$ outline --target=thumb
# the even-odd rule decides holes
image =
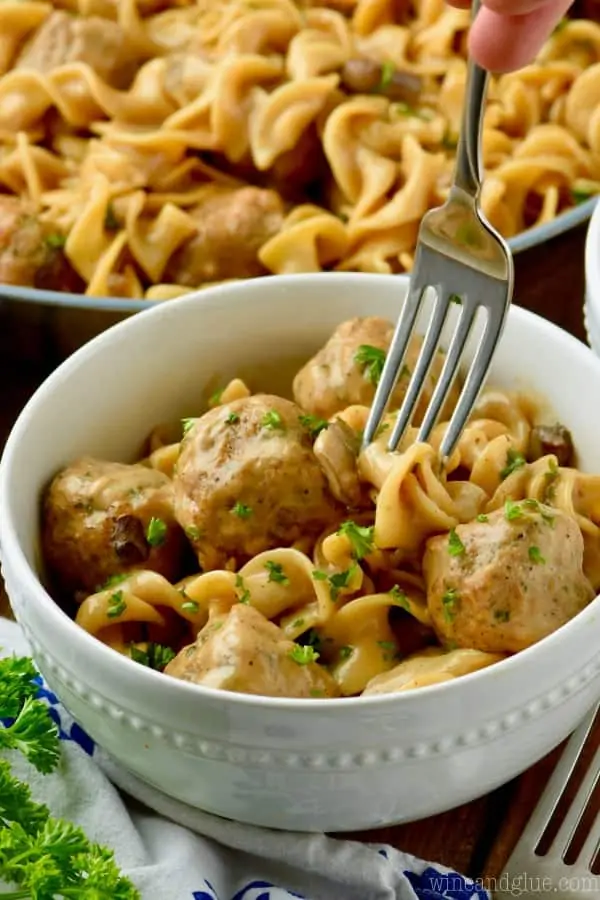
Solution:
[[[572,0],[548,0],[527,12],[519,14],[496,11],[500,9],[523,8],[523,4],[506,2],[495,0],[493,10],[486,6],[482,7],[472,27],[469,40],[470,51],[474,59],[483,67],[494,72],[506,72],[516,70],[532,62],[544,43],[571,5]]]

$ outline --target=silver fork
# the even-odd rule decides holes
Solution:
[[[590,900],[600,897],[600,875],[591,874],[592,865],[600,849],[600,812],[596,806],[596,815],[577,859],[573,865],[566,865],[563,859],[591,800],[596,785],[600,778],[600,747],[596,748],[595,755],[584,777],[580,787],[547,853],[543,855],[536,855],[536,849],[547,828],[571,777],[588,739],[593,732],[595,720],[600,710],[598,703],[570,738],[541,798],[499,880],[499,890],[494,891],[494,900],[508,900],[517,896],[547,900],[552,896],[560,900]]]
[[[453,303],[460,303],[458,322],[449,345],[442,371],[419,431],[417,441],[427,441],[451,389],[478,310],[484,308],[488,316],[481,339],[441,445],[442,458],[449,456],[457,443],[486,378],[496,346],[502,333],[512,296],[514,279],[512,256],[506,243],[484,218],[479,208],[481,184],[480,148],[482,123],[488,75],[471,60],[468,67],[466,91],[454,178],[448,199],[444,205],[427,213],[422,220],[408,295],[400,316],[376,392],[363,437],[363,448],[371,442],[380,424],[404,364],[405,355],[427,288],[435,290],[436,299],[420,353],[388,443],[388,450],[395,450],[411,420]],[[473,0],[472,17],[478,12],[481,0]]]

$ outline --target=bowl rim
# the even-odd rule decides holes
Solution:
[[[166,303],[170,304],[174,300],[145,299],[110,297],[97,297],[76,293],[0,284],[0,304],[3,300],[55,308],[78,309],[100,312],[122,313],[124,315],[146,311]],[[584,224],[600,206],[598,196],[594,196],[570,208],[553,219],[540,225],[521,232],[507,239],[508,246],[514,255],[539,247],[559,236]],[[221,285],[216,284],[205,287],[201,290],[212,290]],[[349,273],[353,274],[367,274],[371,276],[376,273]],[[267,275],[268,278],[288,276]],[[323,272],[318,274],[332,274]]]
[[[8,567],[15,570],[22,592],[44,611],[65,640],[75,641],[112,667],[116,675],[128,679],[130,696],[135,692],[135,683],[145,681],[161,692],[175,690],[191,699],[205,697],[238,706],[309,713],[322,708],[323,698],[283,698],[232,692],[167,677],[162,673],[141,665],[114,650],[76,624],[46,590],[32,565],[28,561],[18,539],[12,512],[5,502],[0,507],[0,546],[5,572]],[[10,432],[0,459],[0,497],[6,497],[11,474],[12,462],[25,435],[29,420],[56,388],[82,365],[88,355],[111,344],[115,329],[122,333],[133,332],[148,318],[177,317],[178,308],[197,305],[201,316],[202,306],[219,304],[221,294],[228,294],[227,304],[246,303],[247,280],[219,285],[180,297],[144,310],[141,317],[133,316],[112,326],[82,346],[57,367],[42,383],[24,406]],[[452,680],[405,692],[349,697],[327,698],[325,709],[351,710],[364,707],[383,707],[396,703],[409,705],[426,696],[443,696],[467,681],[472,684],[490,681],[498,673],[518,670],[537,654],[551,654],[557,642],[561,642],[566,634],[587,625],[600,609],[600,592],[579,614],[539,642],[498,662]],[[408,275],[376,275],[369,273],[316,273],[265,277],[251,280],[253,285],[264,283],[268,290],[304,281],[307,291],[324,283],[338,282],[342,294],[344,283],[364,281],[365,287],[382,278],[409,281]],[[537,314],[513,304],[508,312],[510,317],[529,325],[586,355],[600,377],[600,359],[582,341]]]
[[[588,303],[594,319],[597,313],[600,319],[600,204],[597,204],[592,214],[586,236],[584,256],[586,291]]]

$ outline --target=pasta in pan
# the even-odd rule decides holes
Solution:
[[[397,452],[389,453],[385,442],[408,381],[405,372],[374,442],[361,450],[361,434],[392,335],[392,324],[373,316],[344,323],[294,377],[293,399],[253,393],[238,379],[210,398],[208,411],[177,426],[158,426],[150,436],[145,457],[134,465],[79,458],[55,476],[44,499],[42,548],[58,596],[71,607],[77,624],[119,653],[178,678],[229,691],[303,698],[347,697],[408,690],[448,680],[493,664],[534,644],[577,615],[600,590],[600,477],[577,470],[571,434],[562,425],[537,423],[535,406],[528,397],[488,388],[481,397],[455,451],[443,464],[438,453],[447,420],[437,425],[428,444],[416,443],[417,427],[410,427]],[[427,405],[444,359],[440,351],[422,401]],[[415,338],[408,357],[418,354],[420,339]],[[446,415],[458,397],[456,385]]]
[[[342,270],[389,273],[410,270],[422,214],[445,199],[451,177],[466,77],[465,48],[470,12],[448,7],[443,0],[415,0],[410,5],[384,0],[16,0],[0,7],[0,282],[101,295],[165,300],[201,286],[264,274]],[[492,79],[483,138],[486,177],[481,204],[490,220],[507,238],[552,219],[600,189],[600,25],[584,18],[562,22],[535,62],[522,71]]]

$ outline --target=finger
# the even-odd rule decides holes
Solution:
[[[472,26],[469,41],[470,52],[475,60],[483,67],[493,72],[503,72],[514,71],[530,63],[535,57],[556,25],[571,5],[571,0],[549,0],[534,11],[518,16],[501,14],[483,7]]]
[[[520,16],[529,13],[542,11],[547,7],[553,5],[551,0],[483,0],[482,5],[485,8],[506,16]]]
[[[487,8],[504,15],[519,15],[538,10],[544,7],[548,4],[548,0],[483,0],[482,5]],[[447,0],[448,5],[457,8],[471,8],[472,4],[472,0]]]

